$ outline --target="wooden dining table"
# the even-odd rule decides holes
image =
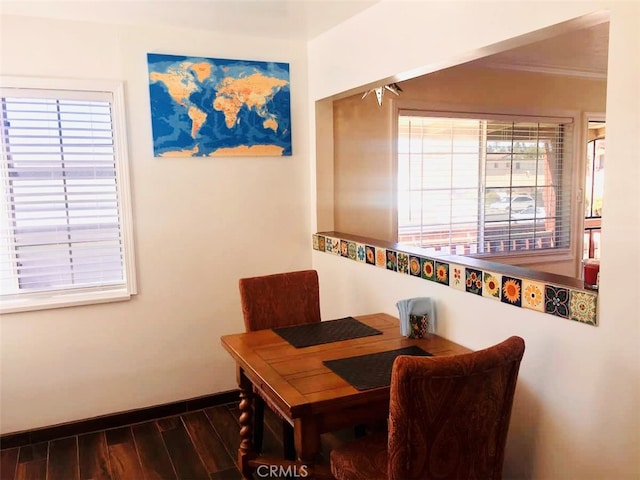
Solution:
[[[398,319],[388,314],[378,313],[353,317],[358,321],[382,332],[381,334],[299,348],[295,347],[271,329],[221,336],[221,343],[236,362],[237,380],[240,392],[240,443],[238,451],[238,466],[244,479],[250,479],[257,468],[267,472],[262,465],[276,466],[275,471],[285,471],[307,478],[328,476],[327,468],[317,462],[321,448],[320,434],[377,421],[388,417],[390,385],[362,390],[357,389],[325,365],[323,361],[333,360],[394,350],[415,345],[434,355],[450,355],[470,352],[471,350],[434,334],[427,334],[426,338],[412,339],[401,336]],[[257,393],[280,416],[294,426],[294,441],[298,461],[293,462],[282,459],[260,456],[256,453],[252,442],[253,408],[253,396]]]

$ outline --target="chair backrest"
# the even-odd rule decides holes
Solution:
[[[246,331],[250,331],[309,323],[320,322],[319,284],[317,271],[313,270],[304,270],[247,278],[242,278],[239,282],[239,287],[245,326]]]
[[[393,364],[390,398],[388,453],[388,475],[391,480],[428,479],[501,479],[504,458],[504,452],[518,373],[525,346],[522,338],[514,336],[497,345],[468,354],[449,356],[417,357],[401,356]]]

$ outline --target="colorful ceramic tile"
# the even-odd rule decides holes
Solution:
[[[520,307],[522,306],[522,280],[520,279],[504,275],[502,277],[502,281],[501,302]]]
[[[409,261],[409,269],[410,275],[420,277],[421,275],[421,264],[420,257],[414,256],[410,256]]]
[[[574,290],[570,290],[570,306],[569,304],[570,319],[585,323],[592,325],[597,325],[597,296],[591,293]]]
[[[494,272],[471,268],[458,264],[451,264],[407,253],[316,234],[312,234],[313,249],[398,272],[423,278],[450,286],[456,289],[498,300],[508,304],[542,312],[596,326],[598,322],[597,317],[597,294],[580,290],[570,290],[570,288],[544,284],[540,282],[512,277]]]
[[[352,260],[356,260],[357,252],[357,247],[355,242],[348,242],[348,258]]]
[[[461,265],[455,264],[449,264],[449,286],[462,291],[466,291],[465,276],[465,267]]]
[[[348,259],[348,246],[349,242],[346,240],[340,240],[340,253],[342,257],[347,257]]]
[[[544,296],[545,288],[544,284],[529,280],[523,279],[522,284],[522,307],[542,312],[544,312],[544,305],[545,301]]]
[[[549,285],[545,285],[545,313],[549,313],[564,318],[569,318],[569,290],[566,288]]]
[[[375,265],[375,257],[376,259],[375,247],[367,245],[365,248],[366,263],[368,264]]]
[[[467,292],[472,293],[478,295],[482,295],[482,271],[480,270],[465,267],[465,288]]]
[[[433,281],[435,281],[435,264],[434,260],[426,258],[421,258],[421,274],[422,278]]]
[[[439,283],[447,285],[449,284],[449,263],[437,262],[436,260],[435,265],[435,280]]]
[[[333,241],[332,237],[326,237],[326,242],[325,251],[328,253],[333,253]]]
[[[501,280],[502,276],[494,272],[483,271],[483,287],[482,294],[484,297],[491,298],[496,300],[500,300],[501,294],[501,287],[502,285]]]
[[[332,247],[332,253],[338,256],[341,256],[341,240],[337,238],[333,238],[331,239]]]
[[[397,267],[398,263],[397,258],[397,252],[392,250],[386,250],[386,267],[388,270],[397,271]]]
[[[397,252],[397,270],[399,273],[408,274],[409,272],[409,255],[405,253],[401,252]]]

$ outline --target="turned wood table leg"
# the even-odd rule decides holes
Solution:
[[[240,415],[239,419],[240,427],[240,444],[238,450],[238,466],[244,479],[252,479],[253,467],[249,466],[249,461],[257,457],[252,440],[253,432],[253,388],[252,384],[247,378],[242,370],[238,367],[238,382],[240,393],[240,401],[239,405]]]

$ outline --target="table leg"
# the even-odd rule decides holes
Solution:
[[[315,417],[303,417],[294,419],[294,436],[295,448],[298,455],[298,462],[305,467],[305,471],[314,471],[318,463],[318,457],[321,449],[320,436]]]
[[[242,475],[243,479],[252,479],[253,467],[249,466],[249,461],[257,457],[252,440],[253,428],[253,386],[249,379],[245,376],[243,370],[238,367],[238,382],[240,393],[240,401],[239,406],[240,414],[239,418],[240,428],[240,444],[238,450],[238,466]]]

